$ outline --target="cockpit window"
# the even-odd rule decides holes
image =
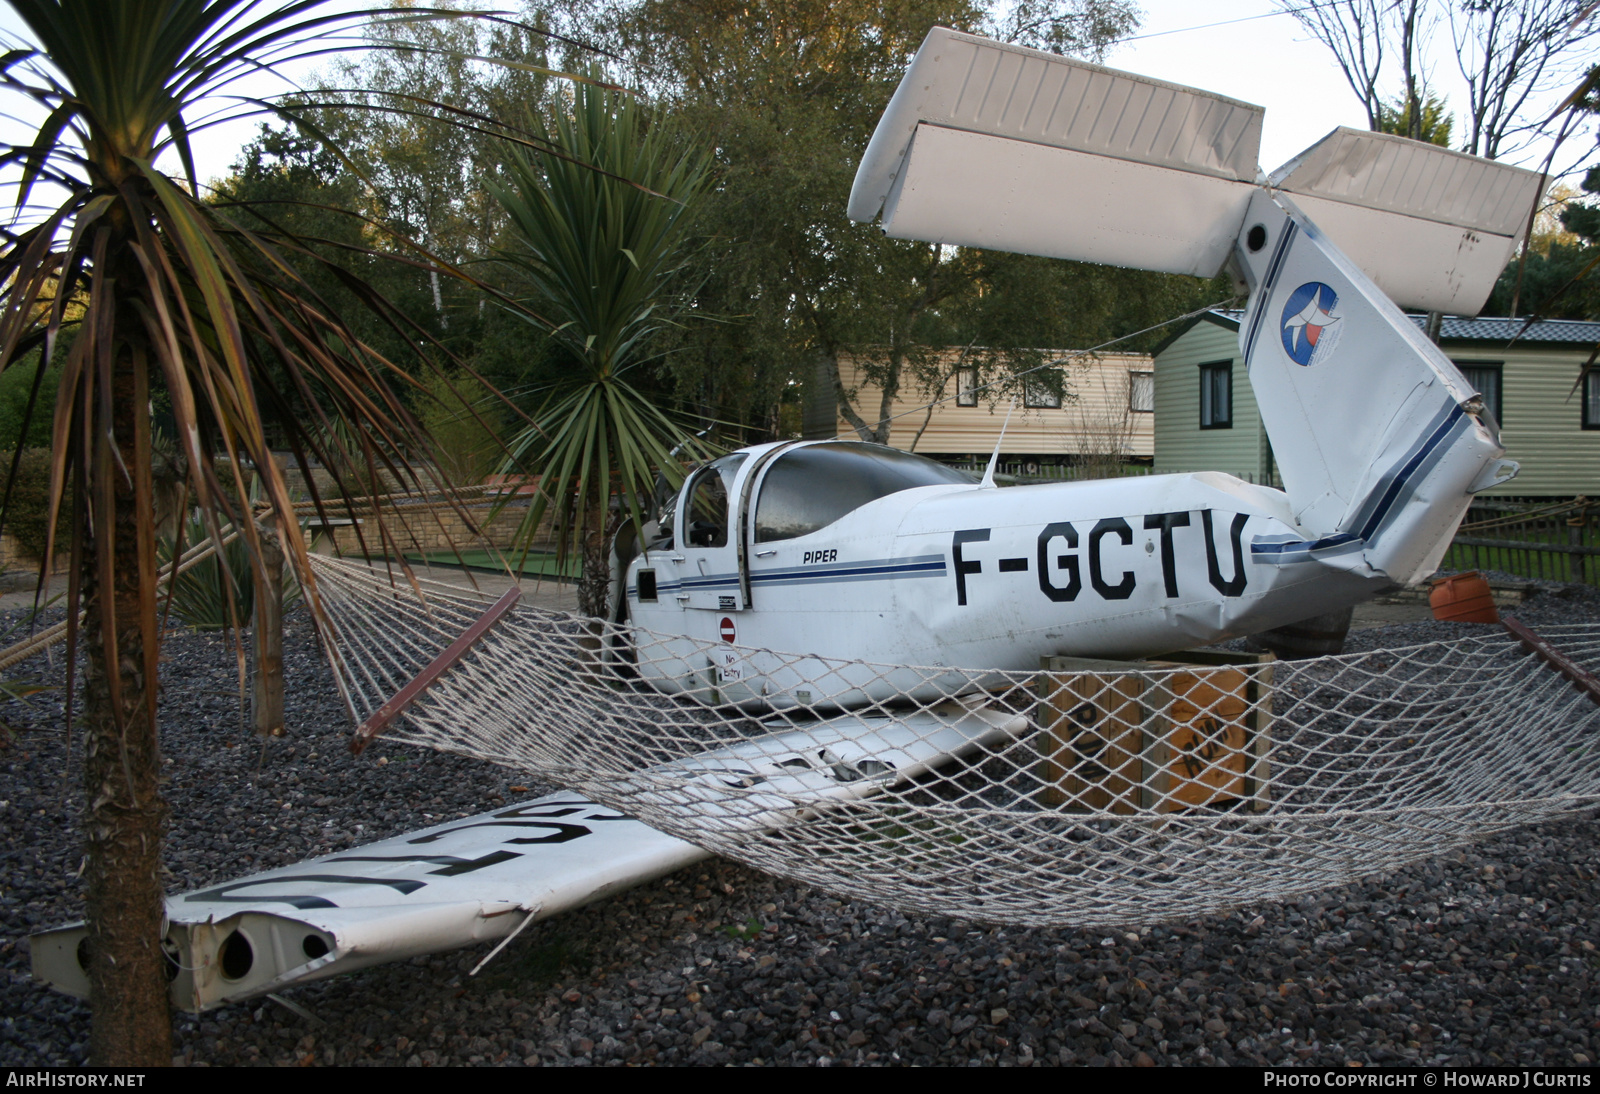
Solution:
[[[717,460],[697,473],[690,484],[689,506],[684,534],[687,546],[710,547],[724,547],[728,544],[729,524],[729,510],[728,499],[739,467],[747,457],[747,453],[734,453]]]
[[[972,483],[971,476],[920,456],[881,446],[858,442],[834,441],[796,448],[778,456],[764,477],[757,504],[755,539],[758,543],[795,538],[819,530],[870,501],[907,489],[931,485]]]

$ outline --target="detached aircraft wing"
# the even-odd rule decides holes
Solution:
[[[872,138],[852,189],[848,215],[861,222],[880,217],[887,235],[1209,277],[1225,268],[1253,194],[1262,185],[1287,196],[1399,306],[1474,316],[1516,246],[1543,182],[1540,174],[1388,135],[1338,128],[1268,178],[1257,166],[1264,109],[1223,96],[936,27],[919,50]]]
[[[361,968],[508,937],[528,924],[632,888],[710,856],[708,851],[574,793],[559,793],[168,898],[165,948],[174,968],[171,997],[180,1009],[198,1012]],[[673,807],[705,830],[775,830],[835,804],[867,798],[950,760],[1020,736],[1031,728],[1026,718],[977,703],[953,701],[933,710],[892,717],[883,714],[768,723],[772,733],[640,772],[615,788],[619,796]],[[86,998],[90,989],[83,965],[87,927],[79,922],[35,933],[30,939],[34,977],[66,993]]]

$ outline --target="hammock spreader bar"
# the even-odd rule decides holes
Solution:
[[[1531,653],[1570,681],[1579,690],[1583,692],[1593,701],[1600,705],[1600,681],[1585,671],[1574,662],[1529,628],[1514,618],[1508,617],[1502,621],[1505,628]]]
[[[350,744],[351,754],[360,755],[371,741],[423,694],[442,675],[457,664],[461,659],[521,598],[521,588],[513,587],[504,594],[446,649],[359,726]]]

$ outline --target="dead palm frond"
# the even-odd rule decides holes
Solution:
[[[266,535],[249,510],[249,477],[258,479],[265,507],[283,516],[270,532],[293,565],[315,620],[323,620],[305,543],[291,514],[289,477],[273,457],[267,424],[275,420],[302,471],[321,458],[334,421],[360,440],[358,484],[341,479],[336,492],[357,495],[385,473],[402,484],[417,485],[428,447],[403,393],[417,383],[405,365],[372,351],[296,270],[323,260],[316,248],[196,198],[191,139],[224,117],[253,112],[288,116],[287,108],[227,93],[233,80],[283,63],[373,44],[360,27],[458,16],[427,8],[327,12],[308,0],[9,0],[33,39],[0,55],[0,77],[12,115],[34,110],[41,119],[30,143],[0,147],[0,165],[21,173],[15,213],[0,260],[0,371],[41,350],[46,361],[64,347],[53,425],[52,519],[70,495],[69,653],[82,637],[87,654],[84,694],[88,921],[87,965],[94,1019],[90,1056],[99,1064],[152,1065],[171,1061],[165,964],[157,939],[161,919],[160,840],[166,809],[158,787],[160,753],[155,723],[158,640],[157,566],[150,406],[157,393],[170,403],[188,499],[208,537],[220,541],[223,524],[238,526],[248,565],[259,565]],[[334,266],[330,274],[414,345],[419,333],[371,287]],[[413,247],[403,258],[424,272],[442,268]],[[182,183],[156,166],[169,151],[182,166]],[[315,120],[302,114],[292,120],[315,135]],[[30,204],[34,194],[51,199],[42,211]]]

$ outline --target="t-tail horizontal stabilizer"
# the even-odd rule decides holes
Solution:
[[[1268,185],[1277,193],[1291,195],[1295,205],[1400,307],[1459,315],[1477,315],[1514,251],[1542,190],[1543,177],[1537,173],[1392,135],[1339,128],[1272,174]]]
[[[1395,304],[1473,315],[1484,302],[1540,190],[1540,175],[1400,138],[1340,129],[1266,180],[1255,166],[1263,111],[1215,95],[943,29],[930,32],[884,114],[856,176],[849,212],[858,221],[880,215],[889,235],[1210,277],[1226,267],[1251,293],[1239,343],[1301,536],[1274,536],[1251,550],[1258,565],[1315,560],[1366,576],[1413,583],[1436,567],[1473,492],[1514,475],[1477,393]]]
[[[1263,109],[1191,89],[936,27],[919,50],[876,129],[856,176],[848,209],[851,219],[868,222],[881,214],[883,230],[891,236],[1210,277],[1225,263],[1255,184]]]
[[[1212,277],[1227,264],[1253,193],[1262,185],[1293,196],[1333,242],[1401,306],[1471,316],[1480,310],[1531,214],[1543,180],[1537,173],[1393,136],[1339,128],[1267,178],[1257,165],[1264,109],[1214,94],[936,27],[921,46],[874,133],[856,176],[847,211],[863,223],[879,217],[889,236]]]

